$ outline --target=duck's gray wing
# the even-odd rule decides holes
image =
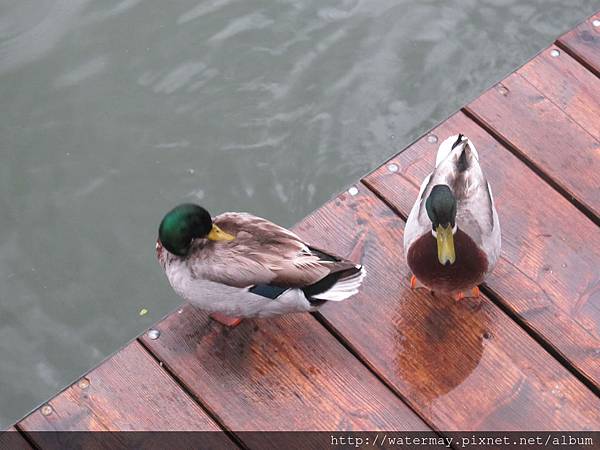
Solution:
[[[197,277],[231,286],[247,288],[261,284],[288,288],[293,287],[302,288],[313,285],[333,273],[342,271],[355,266],[350,262],[330,255],[321,250],[311,248],[294,233],[267,220],[245,213],[225,213],[214,218],[214,223],[222,229],[236,238],[231,241],[216,242],[201,240],[197,244],[201,251],[193,251],[189,263],[193,273]]]

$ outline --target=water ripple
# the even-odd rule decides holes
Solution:
[[[253,13],[234,19],[223,29],[208,40],[213,42],[225,40],[244,32],[252,30],[260,30],[274,23],[274,20],[268,18],[261,13],[257,12],[258,13]]]
[[[12,38],[0,43],[0,74],[17,69],[27,64],[31,63],[44,56],[58,44],[77,20],[80,14],[90,0],[61,0],[52,5],[41,21],[34,26]]]

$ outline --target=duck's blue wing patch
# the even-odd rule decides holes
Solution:
[[[270,284],[259,284],[252,286],[248,291],[254,294],[262,296],[267,298],[274,299],[278,297],[284,292],[290,288],[285,287],[269,285]]]

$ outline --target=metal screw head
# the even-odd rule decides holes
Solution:
[[[147,334],[147,336],[152,340],[154,340],[158,339],[160,335],[160,331],[155,329],[150,329]]]
[[[550,51],[550,55],[553,57],[557,57],[560,56],[560,51],[557,49],[553,49]]]
[[[53,411],[51,406],[47,404],[44,404],[40,409],[41,413],[45,416],[48,416],[53,413],[51,412]]]
[[[399,166],[398,165],[394,163],[389,163],[387,167],[390,172],[394,173],[398,172],[399,168]]]
[[[595,27],[600,27],[600,19],[595,19],[592,21],[592,25]]]
[[[438,139],[436,135],[432,134],[429,134],[426,139],[428,143],[434,144],[438,142]]]
[[[352,196],[354,196],[358,194],[358,188],[355,186],[353,186],[348,189],[348,193]]]
[[[84,389],[88,388],[90,384],[89,379],[88,379],[84,377],[78,381],[78,386],[80,389]]]

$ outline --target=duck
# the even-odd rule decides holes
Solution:
[[[490,185],[485,176],[479,163],[479,155],[473,142],[461,133],[449,137],[442,142],[436,155],[435,168],[422,182],[418,196],[407,219],[404,236],[404,256],[412,274],[410,283],[411,289],[426,288],[432,292],[450,295],[457,301],[466,298],[477,298],[480,294],[479,286],[495,267],[501,250],[501,229]]]
[[[316,311],[326,303],[343,301],[356,294],[366,274],[365,267],[309,244],[293,232],[263,218],[242,212],[225,212],[213,218],[204,207],[191,203],[183,203],[168,211],[160,222],[156,244],[157,259],[175,293],[196,307],[210,312],[212,318],[226,326],[234,327],[245,317],[268,317],[287,313]]]

